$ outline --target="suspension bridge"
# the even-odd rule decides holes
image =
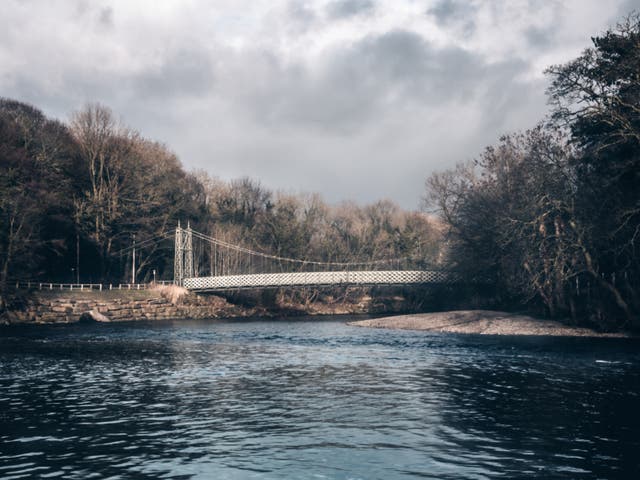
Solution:
[[[385,259],[374,259],[363,262],[345,262],[317,261],[284,257],[261,252],[227,242],[191,229],[190,226],[182,229],[178,223],[175,234],[174,283],[195,292],[209,292],[238,289],[260,289],[284,287],[327,286],[353,286],[450,284],[459,281],[453,272],[416,268],[416,262],[407,258]]]

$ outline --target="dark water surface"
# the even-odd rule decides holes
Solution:
[[[501,478],[640,479],[640,344],[634,340],[614,339],[489,337],[362,329],[345,325],[346,317],[327,320],[275,321],[211,321],[10,327],[0,329],[0,479],[47,478],[315,479]]]

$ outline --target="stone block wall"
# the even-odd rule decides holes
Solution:
[[[114,321],[159,320],[189,318],[208,318],[249,316],[261,313],[254,309],[249,309],[234,305],[219,297],[213,296],[200,297],[195,295],[186,295],[175,301],[160,294],[152,295],[148,298],[111,298],[98,292],[92,292],[79,298],[61,293],[54,295],[43,295],[36,292],[25,299],[21,308],[5,312],[4,323],[72,323],[88,317],[91,312],[97,312],[104,321]]]

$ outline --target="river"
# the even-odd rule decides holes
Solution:
[[[199,321],[0,327],[0,479],[60,478],[65,479],[308,479],[490,479],[497,478],[640,479],[640,344],[634,339],[610,339],[470,336],[356,328],[345,325],[347,317],[283,320]]]

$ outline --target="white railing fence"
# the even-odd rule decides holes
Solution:
[[[56,290],[69,291],[97,291],[120,290],[146,290],[154,287],[158,285],[172,285],[174,281],[159,281],[148,283],[120,283],[116,284],[112,283],[105,284],[101,283],[59,283],[32,281],[16,281],[9,284],[16,289],[36,290],[43,291],[47,290],[52,291]]]

